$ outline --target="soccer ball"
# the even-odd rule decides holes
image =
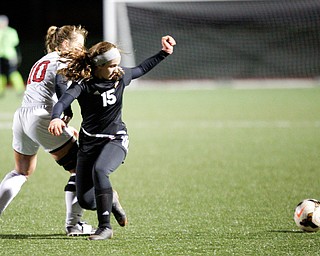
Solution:
[[[320,201],[315,199],[305,199],[302,201],[296,206],[294,216],[294,220],[297,226],[304,231],[309,232],[317,232],[320,228]]]

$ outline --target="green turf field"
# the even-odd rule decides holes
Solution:
[[[20,193],[0,219],[0,241],[1,255],[149,255],[317,255],[320,233],[303,233],[298,230],[293,220],[294,206],[304,198],[320,198],[320,88],[298,89],[271,89],[249,90],[222,89],[208,90],[182,90],[152,88],[148,90],[128,90],[125,96],[124,118],[128,127],[130,138],[130,151],[125,163],[111,177],[114,188],[118,190],[130,224],[124,228],[118,227],[113,218],[114,239],[106,241],[87,241],[84,237],[68,238],[64,235],[65,206],[63,189],[69,175],[55,164],[51,157],[40,150],[37,171],[24,186]],[[0,171],[1,179],[13,166],[10,124],[13,112],[20,102],[13,92],[8,91],[6,97],[0,99]],[[85,220],[96,225],[96,213],[86,211]],[[79,116],[77,112],[73,125],[79,127]]]

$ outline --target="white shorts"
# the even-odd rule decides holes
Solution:
[[[44,148],[45,151],[49,152],[57,149],[63,145],[69,140],[73,137],[73,133],[67,128],[66,128],[61,136],[54,136],[48,132],[48,127],[51,120],[51,115],[49,111],[43,106],[36,106],[34,107],[22,107],[17,110],[14,115],[13,126],[13,140],[12,145],[14,150],[22,154],[27,155],[32,155],[36,154],[40,146]]]

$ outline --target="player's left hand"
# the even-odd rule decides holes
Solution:
[[[172,37],[168,35],[167,36],[163,36],[161,41],[162,45],[162,50],[168,53],[168,54],[172,54],[173,52],[173,46],[177,45],[176,44],[176,42],[173,37]]]
[[[119,81],[124,74],[124,71],[123,70],[119,65],[114,71],[110,77],[109,79],[115,81]]]
[[[64,121],[63,122],[60,118],[56,118],[52,120],[51,121],[49,125],[48,130],[51,134],[52,134],[56,136],[58,136],[62,134],[63,130],[63,129],[66,125]]]

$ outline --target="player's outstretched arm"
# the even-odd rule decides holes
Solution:
[[[162,50],[168,53],[168,54],[172,54],[173,52],[173,48],[176,44],[176,42],[173,37],[172,37],[169,35],[165,36],[163,36],[161,41],[162,45]]]

